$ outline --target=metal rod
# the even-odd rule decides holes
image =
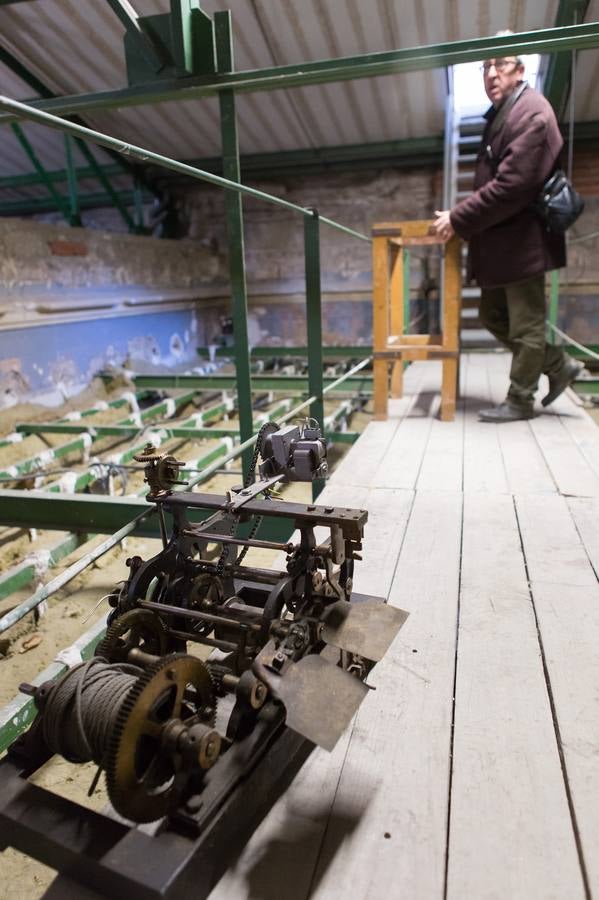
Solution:
[[[324,433],[323,374],[322,327],[321,273],[320,256],[320,232],[318,211],[314,209],[311,218],[304,219],[304,252],[308,361],[308,375],[309,391],[316,398],[310,406],[310,414],[321,426]],[[314,501],[324,487],[324,479],[316,479],[312,484],[312,498]]]
[[[126,156],[139,159],[145,163],[153,162],[163,167],[241,194],[247,195],[299,213],[305,216],[312,216],[312,211],[259,190],[177,161],[132,144],[112,137],[43,111],[0,94],[0,109],[13,113],[17,117],[39,122],[52,128],[70,133],[121,153]],[[370,237],[353,231],[345,226],[328,219],[323,219],[326,225],[369,241]]]
[[[178,615],[214,624],[219,624],[224,626],[237,628],[243,631],[248,630],[257,631],[261,631],[261,625],[248,622],[242,622],[222,616],[202,612],[150,601],[140,601],[138,605],[142,608],[171,615]]]
[[[326,394],[335,389],[346,380],[365,367],[372,362],[372,356],[369,356],[357,364],[333,382],[327,385],[323,390],[323,394]]]
[[[284,543],[254,539],[249,539],[237,538],[222,534],[197,531],[193,529],[187,529],[182,531],[184,535],[196,537],[215,542],[266,549],[278,550],[289,553],[293,550],[294,546],[292,542]]]
[[[231,652],[235,652],[239,647],[233,642],[210,638],[197,634],[183,632],[169,628],[169,634],[175,637],[183,640],[190,641],[217,648],[224,651]]]
[[[139,515],[116,532],[51,581],[41,587],[32,595],[5,615],[0,618],[0,633],[4,632],[30,612],[46,599],[51,596],[75,577],[89,565],[113,547],[134,530],[138,523],[143,519],[156,511],[153,507]]]
[[[242,199],[241,193],[228,190],[225,194],[228,248],[229,273],[231,288],[233,323],[235,339],[235,364],[238,399],[239,433],[241,443],[253,434],[253,421],[249,341],[247,320],[248,314]],[[224,178],[231,183],[239,183],[241,178],[235,99],[234,91],[230,90],[219,93],[220,119]],[[214,31],[218,72],[223,73],[232,72],[234,65],[230,10],[214,13]],[[252,451],[248,448],[242,452],[243,480],[246,484],[252,461]]]

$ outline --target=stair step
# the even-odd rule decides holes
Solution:
[[[458,126],[462,132],[469,132],[471,133],[475,131],[481,134],[486,124],[486,119],[481,116],[473,116],[471,117],[465,116],[461,118]]]
[[[463,301],[465,299],[479,299],[481,293],[480,288],[476,286],[470,287],[463,287],[461,292]]]
[[[480,144],[481,137],[480,133],[476,135],[471,135],[459,136],[458,141],[458,146],[467,146],[471,147]]]
[[[460,334],[460,342],[462,350],[480,349],[488,349],[500,347],[498,343],[487,330],[482,328],[478,329],[466,330]]]

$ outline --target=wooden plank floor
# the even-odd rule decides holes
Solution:
[[[502,354],[472,354],[461,357],[462,395],[453,424],[437,420],[441,372],[437,363],[416,363],[406,372],[404,399],[393,402],[389,421],[371,423],[329,482],[324,500],[369,509],[363,561],[357,565],[356,589],[386,597],[389,603],[409,610],[411,617],[369,680],[376,686],[331,755],[317,749],[211,896],[211,900],[336,898],[429,900],[516,900],[599,898],[599,527],[599,430],[572,395],[566,395],[531,421],[496,425],[478,422],[477,411],[504,398],[509,360]]]

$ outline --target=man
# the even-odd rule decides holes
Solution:
[[[556,167],[563,142],[555,116],[549,102],[523,80],[524,66],[519,57],[505,56],[486,60],[482,66],[485,90],[493,105],[485,115],[487,122],[476,164],[473,193],[450,210],[436,211],[435,231],[447,241],[454,233],[469,241],[468,273],[481,287],[480,316],[482,323],[512,354],[509,389],[504,403],[479,413],[482,421],[503,422],[532,418],[534,396],[541,373],[549,375],[549,391],[541,402],[545,406],[554,401],[574,379],[583,366],[567,356],[561,348],[547,343],[545,337],[545,271],[565,266],[565,242],[563,236],[549,232],[534,211],[533,204],[546,180]]]

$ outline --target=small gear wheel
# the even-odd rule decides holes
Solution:
[[[184,462],[176,459],[173,455],[159,452],[155,446],[149,442],[145,446],[141,452],[132,456],[136,461],[144,464],[144,480],[149,486],[149,498],[155,498],[170,493],[175,484],[188,484],[179,480],[179,469],[185,466]]]
[[[159,453],[157,448],[150,442],[148,442],[141,452],[133,455],[134,460],[141,463],[146,463],[159,460],[167,455],[163,453]]]
[[[102,657],[111,663],[126,662],[130,651],[135,648],[150,654],[163,657],[168,651],[169,641],[168,631],[159,616],[149,610],[130,610],[117,618],[109,627],[104,637],[98,644],[95,651],[95,656]]]
[[[197,658],[179,653],[165,658],[139,677],[120,706],[106,754],[106,781],[110,800],[116,811],[125,818],[139,823],[155,821],[173,811],[181,800],[194,770],[186,756],[165,738],[171,726],[200,724],[213,727],[216,714],[216,698],[211,676],[205,664]]]

